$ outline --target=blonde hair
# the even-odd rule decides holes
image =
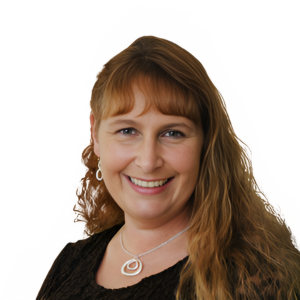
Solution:
[[[185,116],[201,126],[204,133],[204,143],[200,156],[199,177],[191,199],[193,210],[189,232],[189,260],[180,275],[180,282],[176,295],[177,299],[225,299],[258,299],[260,295],[274,297],[274,299],[292,299],[300,289],[300,255],[294,244],[291,232],[281,217],[275,211],[257,185],[253,173],[251,162],[244,148],[245,144],[237,137],[233,129],[221,95],[211,81],[201,63],[187,51],[170,41],[150,36],[145,36],[138,39],[127,48],[109,61],[98,75],[97,80],[93,88],[91,100],[91,110],[95,117],[95,128],[99,127],[101,119],[130,112],[134,105],[132,87],[133,83],[138,83],[145,95],[147,103],[145,111],[152,105],[163,114]],[[97,168],[97,158],[93,151],[93,142],[92,137],[90,144],[82,153],[83,162],[88,169],[82,181],[82,189],[77,192],[79,208],[75,209],[82,221],[86,222],[86,234],[91,235],[124,222],[124,214],[112,198],[103,181],[97,181],[95,175]]]

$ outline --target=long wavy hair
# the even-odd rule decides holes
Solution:
[[[204,143],[201,153],[198,180],[191,198],[192,212],[188,249],[189,258],[180,275],[180,281],[176,295],[177,299],[221,300],[230,299],[258,299],[262,294],[265,299],[295,299],[300,289],[300,254],[289,228],[267,200],[255,181],[251,161],[247,155],[246,146],[236,135],[230,121],[223,98],[210,79],[201,63],[187,51],[172,42],[151,36],[146,36],[138,39],[104,65],[93,88],[90,105],[95,118],[95,128],[98,128],[102,119],[131,111],[134,105],[132,84],[138,82],[146,97],[146,110],[153,105],[163,114],[183,116],[202,126],[204,134]],[[82,160],[87,169],[86,175],[82,180],[82,188],[77,190],[78,202],[74,209],[77,213],[77,220],[86,222],[85,231],[89,236],[118,224],[124,223],[124,213],[112,198],[103,181],[99,182],[95,176],[97,169],[98,159],[93,150],[93,141],[91,137],[90,145],[83,151]]]

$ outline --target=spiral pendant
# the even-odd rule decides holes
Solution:
[[[140,273],[142,269],[142,263],[138,258],[134,258],[125,262],[121,269],[122,274],[126,275],[127,276],[134,276]],[[127,270],[131,270],[132,271],[136,270],[137,271],[128,273]],[[136,264],[133,267],[131,266],[134,262]]]

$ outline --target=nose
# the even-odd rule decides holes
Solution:
[[[159,142],[153,137],[145,137],[140,143],[138,149],[135,161],[136,165],[142,169],[144,173],[148,174],[152,172],[156,169],[163,166],[163,159],[161,156],[161,146]]]

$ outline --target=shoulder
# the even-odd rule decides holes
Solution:
[[[99,251],[101,248],[106,247],[109,242],[121,227],[123,225],[117,225],[98,233],[93,235],[85,239],[79,240],[73,243],[69,243],[65,246],[57,257],[52,266],[58,266],[63,261],[64,265],[77,259],[82,259],[86,256],[88,256],[94,251]]]
[[[94,254],[100,251],[107,246],[107,245],[112,238],[121,227],[123,225],[117,225],[99,233],[93,235],[86,239],[80,240],[74,243],[69,243],[64,247],[55,260],[46,277],[40,290],[38,295],[37,300],[42,299],[43,295],[49,295],[55,292],[70,275],[71,275],[75,268],[81,264],[87,265],[93,260]]]
[[[106,246],[109,242],[122,226],[123,225],[116,225],[112,227],[101,232],[94,234],[91,236],[85,239],[79,240],[76,242],[72,243],[68,243],[62,252],[64,251],[67,252],[72,253],[73,256],[81,255],[84,252],[90,252],[97,248],[98,252],[101,246]]]

